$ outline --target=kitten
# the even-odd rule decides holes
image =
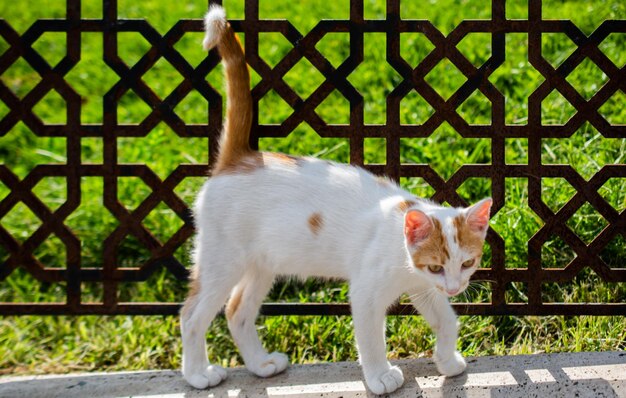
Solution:
[[[252,106],[248,71],[242,47],[219,6],[212,6],[205,18],[206,35],[203,43],[205,50],[217,46],[224,62],[227,85],[227,113],[217,161],[210,180],[201,189],[194,208],[198,232],[195,239],[194,266],[190,292],[181,312],[181,329],[183,344],[183,376],[195,388],[204,388],[219,384],[227,375],[225,369],[208,363],[205,342],[206,330],[227,299],[226,315],[230,331],[248,369],[260,377],[269,377],[285,370],[288,365],[288,357],[281,353],[267,353],[258,338],[255,323],[259,307],[277,275],[311,276],[346,279],[349,283],[353,321],[360,360],[367,385],[375,394],[390,393],[403,385],[403,371],[387,362],[385,340],[385,311],[403,293],[409,293],[414,305],[438,335],[434,358],[438,369],[443,375],[452,376],[464,372],[467,363],[456,349],[457,320],[447,298],[464,291],[480,262],[492,201],[487,198],[468,208],[446,208],[413,196],[389,180],[377,177],[360,168],[311,158],[298,158],[281,154],[257,152],[250,149],[248,142],[252,120]]]

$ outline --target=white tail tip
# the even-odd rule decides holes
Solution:
[[[222,34],[226,28],[227,24],[225,10],[220,6],[215,4],[211,6],[204,19],[205,29],[205,36],[203,42],[203,48],[208,51],[217,45],[220,39]]]

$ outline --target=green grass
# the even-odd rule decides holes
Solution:
[[[180,367],[180,342],[177,317],[64,317],[1,317],[0,322],[0,373],[39,373],[84,370],[126,370]],[[460,348],[466,355],[510,354],[564,351],[626,349],[626,322],[625,317],[461,317]],[[286,351],[295,363],[356,359],[350,317],[262,317],[259,330],[268,349]],[[427,138],[401,139],[401,161],[409,163],[427,163],[444,178],[450,178],[463,163],[490,164],[491,140],[462,137],[445,122]],[[147,164],[163,179],[180,163],[207,163],[209,142],[202,138],[179,138],[163,122],[142,138],[118,138],[119,162]],[[606,164],[623,164],[626,154],[626,139],[606,139],[587,123],[567,139],[543,139],[542,164],[570,164],[586,180]],[[506,178],[505,206],[493,217],[491,226],[504,238],[507,268],[526,268],[528,257],[527,241],[544,223],[529,207],[527,178]],[[505,63],[490,76],[490,81],[506,95],[506,123],[526,125],[528,116],[527,97],[543,80],[528,62],[527,35],[507,34]],[[86,177],[81,180],[81,206],[64,222],[81,240],[82,265],[88,267],[102,267],[102,242],[119,223],[102,204],[103,178]],[[119,78],[102,60],[102,35],[83,32],[80,63],[65,78],[82,97],[81,123],[102,123],[102,97]],[[365,123],[385,123],[386,97],[402,79],[385,61],[384,34],[366,34],[364,61],[348,79],[364,96]],[[23,179],[37,164],[64,164],[67,156],[65,138],[38,137],[21,122],[0,139],[0,161]],[[490,18],[490,2],[471,0],[430,1],[426,7],[406,0],[401,3],[402,18],[427,18],[447,35],[461,20]],[[543,285],[543,300],[569,302],[621,302],[626,296],[625,284],[605,282],[587,268],[571,282]],[[260,18],[288,18],[303,34],[324,18],[348,18],[348,2],[261,0]],[[286,138],[261,138],[260,148],[349,162],[348,139],[320,137],[304,123]],[[626,5],[620,1],[544,1],[543,16],[549,19],[571,19],[587,35],[605,19],[626,19]],[[174,7],[166,1],[136,2],[118,1],[121,18],[146,18],[162,35],[180,18],[200,18],[207,2],[183,0]],[[435,337],[420,317],[390,317],[388,323],[389,349],[392,359],[430,355]],[[0,284],[0,302],[64,302],[65,284],[42,283],[19,268]],[[119,300],[181,302],[187,287],[162,269],[143,282],[119,284]],[[346,284],[308,281],[277,284],[267,300],[306,302],[346,301]],[[0,16],[22,33],[38,18],[64,17],[65,1],[53,0],[37,3],[0,3]],[[208,333],[210,358],[227,366],[241,363],[222,317],[217,319]],[[21,243],[42,224],[25,205],[17,205],[0,222]],[[575,213],[567,225],[587,243],[600,233],[607,222],[588,204]],[[22,59],[0,77],[3,82],[21,98],[40,81],[37,73]],[[576,191],[564,178],[543,178],[541,199],[556,213]],[[592,64],[586,61],[567,79],[587,99],[608,79]],[[168,63],[161,60],[142,79],[162,98],[182,80]],[[142,223],[162,241],[169,239],[181,223],[167,206],[160,206]],[[124,177],[118,181],[118,200],[132,212],[151,191],[138,177]],[[466,80],[448,63],[442,63],[426,79],[443,97],[451,94]],[[562,269],[575,254],[560,238],[553,236],[542,246],[542,266]],[[481,65],[490,55],[490,36],[471,33],[457,46],[472,64]],[[435,48],[422,34],[401,34],[401,55],[413,66]],[[321,76],[304,62],[284,78],[304,98],[322,82]],[[52,210],[66,201],[65,178],[47,177],[33,191]],[[570,54],[574,46],[562,33],[542,36],[542,55],[555,66]],[[327,35],[316,47],[336,66],[348,56],[349,35],[336,33]],[[564,124],[574,112],[555,91],[542,103],[543,124]],[[421,124],[433,111],[414,91],[401,102],[401,123]],[[193,92],[175,110],[186,123],[207,123],[207,100]],[[280,123],[290,115],[290,108],[272,91],[259,103],[261,123]],[[131,91],[121,98],[117,116],[121,123],[139,123],[150,109]],[[119,57],[132,66],[150,46],[138,33],[123,33],[119,41]],[[272,67],[292,46],[280,33],[261,34],[260,52]],[[66,52],[64,34],[46,33],[33,46],[53,66]],[[65,264],[66,251],[59,237],[51,236],[34,253],[47,268]],[[33,109],[46,123],[65,123],[64,100],[52,92]],[[349,104],[336,92],[316,109],[328,123],[347,123]],[[458,111],[471,124],[489,123],[491,114],[483,96],[474,93]],[[626,209],[626,180],[612,177],[598,191],[619,213]],[[140,266],[149,255],[135,238],[127,238],[120,246],[118,260],[122,267]],[[621,91],[600,108],[600,114],[615,125],[626,123],[625,95]],[[491,180],[473,177],[457,189],[461,197],[471,202],[491,194]],[[199,46],[202,34],[190,33],[174,46],[195,66],[205,57]],[[625,34],[612,34],[599,47],[620,68],[624,63]],[[99,164],[104,160],[102,138],[81,138],[82,162]],[[623,267],[626,243],[620,235],[599,254],[610,267]],[[506,139],[506,163],[523,165],[528,159],[527,139]],[[373,138],[365,140],[365,163],[385,162],[385,138]],[[204,178],[185,178],[175,192],[189,204]],[[420,178],[403,178],[401,184],[417,195],[430,197],[435,191]],[[462,301],[489,302],[489,282],[476,282]],[[507,302],[527,302],[527,286],[518,282],[506,287]],[[365,18],[384,19],[385,1],[365,0]],[[97,283],[83,283],[84,302],[102,301],[102,286]],[[526,2],[507,0],[507,18],[527,18]],[[101,2],[82,1],[84,18],[101,18]],[[243,1],[224,1],[231,19],[243,18]],[[220,67],[207,76],[208,81],[223,92]],[[189,266],[188,245],[175,252],[178,260]],[[0,200],[10,191],[0,182]],[[0,54],[9,46],[0,38]],[[9,111],[0,101],[0,117]],[[490,265],[489,246],[483,264]],[[0,262],[8,253],[0,248]],[[260,79],[253,71],[253,85]]]

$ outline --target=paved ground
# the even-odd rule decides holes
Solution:
[[[571,353],[542,355],[469,358],[469,367],[465,374],[451,378],[439,377],[431,360],[427,359],[406,360],[397,362],[404,372],[406,381],[403,387],[390,397],[551,397],[626,397],[626,352],[606,352],[602,353]],[[195,390],[186,385],[177,371],[159,371],[81,374],[23,377],[0,377],[0,397],[167,397],[212,397],[216,398],[245,397],[364,397],[373,395],[366,392],[358,364],[351,362],[291,366],[285,373],[270,379],[260,379],[241,368],[230,369],[228,379],[218,387],[206,390]]]

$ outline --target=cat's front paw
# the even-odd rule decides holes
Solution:
[[[434,358],[438,370],[442,375],[449,376],[455,376],[461,374],[465,370],[467,366],[466,362],[462,356],[458,351],[455,351],[452,356],[444,360],[438,358],[436,354]]]
[[[287,368],[289,364],[289,360],[288,356],[282,353],[278,352],[274,352],[266,355],[256,363],[250,364],[246,364],[249,370],[255,374],[260,377],[270,377],[277,374],[283,372]]]
[[[202,371],[188,374],[183,374],[184,379],[193,387],[199,389],[204,389],[208,387],[212,387],[217,385],[221,383],[227,377],[227,373],[225,369],[219,366],[215,365],[210,365]]]
[[[401,387],[404,381],[404,377],[401,369],[396,366],[393,366],[378,374],[371,376],[366,376],[366,382],[370,390],[377,395],[391,393]]]

